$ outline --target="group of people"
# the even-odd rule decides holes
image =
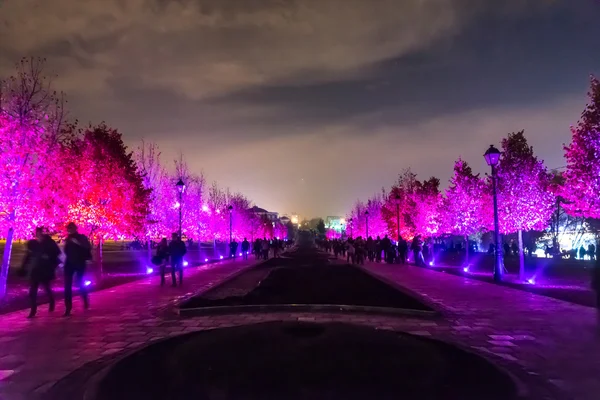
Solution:
[[[427,245],[420,235],[415,236],[410,244],[403,238],[396,242],[392,241],[386,234],[384,238],[378,236],[374,239],[370,235],[366,240],[361,237],[355,239],[351,238],[344,240],[338,239],[328,240],[326,239],[317,241],[318,246],[324,250],[333,253],[336,258],[341,255],[346,258],[347,262],[355,264],[364,264],[365,260],[378,263],[383,261],[390,264],[398,263],[403,264],[407,263],[409,256],[409,251],[412,251],[414,260],[416,265],[425,266],[425,260],[430,258],[430,252],[429,245]]]
[[[173,233],[171,241],[169,243],[165,237],[160,241],[156,248],[156,255],[152,258],[152,263],[160,267],[161,286],[165,285],[165,276],[167,264],[170,264],[171,270],[172,285],[173,287],[177,286],[176,274],[178,274],[179,280],[179,285],[181,286],[183,282],[183,265],[184,257],[187,252],[187,247],[180,237],[177,233]]]
[[[56,277],[56,270],[61,263],[61,251],[56,242],[45,231],[41,226],[35,229],[35,238],[27,242],[26,249],[26,254],[19,272],[20,276],[28,276],[30,281],[29,295],[30,299],[30,312],[27,318],[34,318],[37,312],[37,294],[40,286],[44,289],[49,299],[49,311],[53,312],[56,304],[52,288],[52,282]],[[65,316],[70,316],[72,309],[72,287],[74,279],[77,281],[85,310],[89,308],[89,297],[85,283],[84,276],[87,262],[92,258],[90,241],[85,235],[78,233],[77,226],[71,222],[66,226],[68,234],[64,242],[64,286]]]
[[[253,252],[256,259],[268,260],[271,250],[274,258],[278,258],[285,248],[290,242],[274,238],[271,240],[265,238],[261,239],[256,239],[253,244]]]

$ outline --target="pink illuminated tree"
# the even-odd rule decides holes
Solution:
[[[374,194],[365,202],[357,201],[354,207],[346,217],[348,222],[347,233],[351,232],[354,237],[358,237],[367,238],[367,221],[368,223],[368,236],[375,238],[378,236],[383,237],[388,234],[388,225],[383,216],[382,211],[384,194]]]
[[[382,208],[382,216],[387,223],[388,230],[397,241],[398,232],[398,219],[400,227],[400,235],[405,239],[411,240],[416,234],[416,230],[414,217],[417,211],[416,194],[419,183],[414,173],[409,169],[405,169],[399,176],[398,181],[391,189],[385,203]]]
[[[414,202],[416,205],[416,212],[413,217],[414,224],[418,233],[426,237],[432,237],[436,236],[440,233],[441,221],[441,205],[442,197],[439,188],[439,179],[431,176],[429,179],[418,183],[417,189],[414,195]]]
[[[591,226],[597,226],[600,218],[600,82],[596,77],[591,77],[591,87],[588,94],[589,100],[576,127],[571,127],[572,139],[571,143],[564,147],[567,168],[564,174],[565,181],[561,193],[565,200],[563,206],[569,214],[586,218]],[[596,232],[597,249],[600,249],[600,235]],[[600,258],[596,257],[596,268],[600,268]]]
[[[57,181],[47,179],[54,166],[57,153],[60,149],[60,141],[65,116],[63,96],[56,93],[51,86],[51,81],[44,73],[44,59],[23,59],[17,64],[15,75],[5,80],[0,81],[0,162],[4,171],[0,180],[0,212],[2,217],[0,224],[2,230],[6,232],[6,241],[0,273],[0,298],[6,294],[6,285],[14,237],[30,237],[33,224],[40,224],[54,223],[55,216],[50,211],[58,205],[44,199],[58,194],[51,192],[52,183]]]
[[[477,175],[474,175],[470,166],[463,160],[459,158],[456,162],[454,168],[454,174],[450,181],[450,185],[446,192],[446,198],[444,199],[442,215],[443,225],[442,231],[455,235],[464,236],[466,243],[466,257],[465,264],[469,264],[469,236],[481,231],[484,227],[486,222],[485,213],[487,209],[485,205],[490,202],[487,195],[486,183]]]
[[[565,180],[563,194],[567,202],[564,206],[570,213],[588,218],[600,218],[600,82],[597,78],[591,77],[591,88],[588,94],[590,100],[581,116],[580,120],[576,127],[571,127],[572,139],[571,143],[564,147],[567,164],[567,168],[564,173]]]
[[[143,178],[135,164],[132,153],[127,150],[119,132],[102,123],[97,126],[90,126],[84,130],[82,137],[73,141],[68,150],[67,156],[62,162],[65,172],[62,178],[66,188],[71,189],[67,192],[68,210],[68,220],[76,223],[84,233],[100,240],[107,238],[137,237],[145,234],[145,224],[148,215],[150,190],[144,187]]]
[[[555,202],[555,196],[550,192],[551,177],[543,163],[535,157],[532,147],[528,145],[527,141],[524,135],[524,130],[516,133],[511,133],[502,142],[503,153],[498,166],[498,203],[500,228],[503,233],[518,232],[520,267],[520,278],[524,280],[524,256],[522,232],[530,230],[542,230],[546,228],[550,220]]]
[[[411,240],[417,234],[429,237],[437,235],[440,230],[440,218],[441,194],[439,190],[439,180],[434,177],[422,182],[416,179],[416,175],[409,168],[401,173],[397,184],[393,186],[382,208],[382,215],[393,237],[397,237],[398,225],[398,219],[400,224],[400,235],[405,239]]]
[[[144,186],[149,192],[149,208],[148,217],[146,221],[146,237],[149,239],[159,239],[175,228],[167,223],[172,201],[168,203],[167,199],[172,199],[174,195],[172,179],[166,171],[161,161],[161,154],[156,144],[142,141],[134,156],[137,168],[142,176]]]

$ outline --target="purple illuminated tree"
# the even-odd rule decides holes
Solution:
[[[44,212],[44,202],[39,199],[57,195],[50,192],[50,181],[45,181],[54,165],[53,163],[60,148],[59,144],[65,115],[63,97],[52,90],[50,79],[44,75],[44,59],[21,59],[16,68],[16,74],[8,79],[0,81],[0,163],[3,169],[3,173],[0,179],[0,211],[2,218],[0,226],[6,232],[6,241],[0,273],[0,298],[5,295],[13,241],[14,237],[29,237],[33,223],[47,223],[52,216]],[[34,210],[39,213],[35,216],[31,214]]]
[[[399,176],[397,184],[392,187],[385,203],[382,208],[382,215],[387,224],[389,232],[397,239],[398,225],[398,212],[399,210],[400,234],[404,239],[411,240],[416,234],[416,230],[414,216],[417,214],[416,193],[420,183],[416,180],[416,175],[409,169],[405,169]]]
[[[416,212],[413,219],[417,232],[421,234],[425,237],[433,237],[439,234],[441,223],[441,205],[442,197],[439,188],[439,178],[432,177],[427,180],[422,182],[418,182],[417,189],[414,195],[414,202],[416,205]]]
[[[600,217],[600,82],[596,77],[591,77],[591,88],[588,94],[589,101],[576,127],[571,127],[572,139],[571,143],[564,147],[567,166],[564,176],[565,180],[561,196],[566,200],[563,206],[570,214],[583,217],[589,220],[592,226],[598,226],[597,221]],[[600,236],[596,233],[597,249],[600,249]],[[596,257],[596,268],[600,267],[600,258]]]
[[[348,229],[351,231],[355,238],[360,236],[363,238],[367,238],[367,219],[368,221],[368,236],[375,237],[379,236],[382,237],[388,234],[388,225],[384,219],[382,214],[383,200],[383,196],[379,194],[375,194],[365,202],[357,201],[351,212],[345,217],[348,221],[352,218],[351,229],[349,225]]]
[[[546,228],[551,217],[555,200],[554,195],[550,192],[551,177],[543,163],[535,157],[532,147],[528,145],[527,141],[524,135],[524,130],[516,133],[511,133],[502,142],[503,153],[499,163],[498,172],[498,196],[500,228],[503,233],[518,232],[520,268],[520,279],[524,279],[524,256],[522,232],[530,230],[542,230]]]
[[[589,218],[600,218],[600,82],[597,78],[591,77],[591,89],[588,95],[590,100],[581,116],[580,120],[576,127],[571,127],[572,139],[571,144],[564,147],[567,164],[567,168],[564,174],[565,181],[564,188],[564,195],[568,203],[564,207],[572,213]]]
[[[478,175],[474,175],[470,166],[463,160],[459,158],[456,162],[454,168],[454,175],[450,181],[450,186],[446,191],[446,197],[443,203],[443,231],[464,237],[466,242],[466,257],[465,264],[469,264],[469,236],[481,231],[485,225],[485,214],[486,209],[485,204],[489,203],[487,196],[486,184]]]
[[[174,228],[167,225],[167,216],[170,212],[168,203],[166,200],[173,196],[172,180],[164,168],[161,161],[161,154],[156,144],[143,141],[135,153],[136,166],[142,175],[144,187],[150,191],[149,198],[149,210],[148,217],[146,221],[146,235],[148,239],[159,239]]]

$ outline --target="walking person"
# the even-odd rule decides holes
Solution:
[[[172,285],[173,287],[177,286],[176,275],[177,271],[179,275],[179,285],[182,286],[183,272],[183,258],[187,251],[185,244],[181,239],[177,233],[173,233],[171,242],[169,244],[169,254],[171,266]]]
[[[160,269],[161,281],[161,286],[165,286],[165,278],[166,266],[168,262],[169,256],[169,246],[166,238],[163,238],[159,243],[156,248],[156,252],[155,259],[158,264]]]
[[[70,316],[72,309],[72,291],[73,279],[76,274],[76,282],[78,283],[80,295],[85,309],[89,309],[89,296],[85,284],[84,277],[87,261],[92,260],[91,249],[91,245],[88,239],[85,235],[79,233],[76,225],[71,221],[67,226],[68,235],[65,241],[64,251],[65,255],[64,272],[64,282],[65,288],[64,292],[66,308],[64,316]]]
[[[243,256],[243,260],[248,260],[248,255],[250,244],[246,238],[245,237],[241,245],[241,248]]]
[[[346,245],[347,259],[347,263],[352,264],[356,263],[355,262],[355,248],[352,242],[350,241],[348,241]]]
[[[35,231],[36,238],[27,242],[27,253],[21,268],[21,275],[29,274],[30,284],[29,295],[31,304],[30,312],[28,318],[35,317],[37,310],[37,296],[39,287],[42,286],[49,299],[49,311],[53,312],[55,308],[55,301],[51,286],[51,281],[55,279],[55,270],[60,262],[59,256],[61,252],[57,244],[49,235],[45,234],[42,227],[38,227]]]
[[[268,260],[269,256],[270,245],[268,240],[265,237],[262,242],[262,252],[263,258],[264,260]]]

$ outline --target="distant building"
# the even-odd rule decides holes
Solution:
[[[278,213],[276,212],[271,212],[259,207],[255,206],[248,210],[249,211],[261,217],[266,217],[269,221],[274,222],[278,221]]]

